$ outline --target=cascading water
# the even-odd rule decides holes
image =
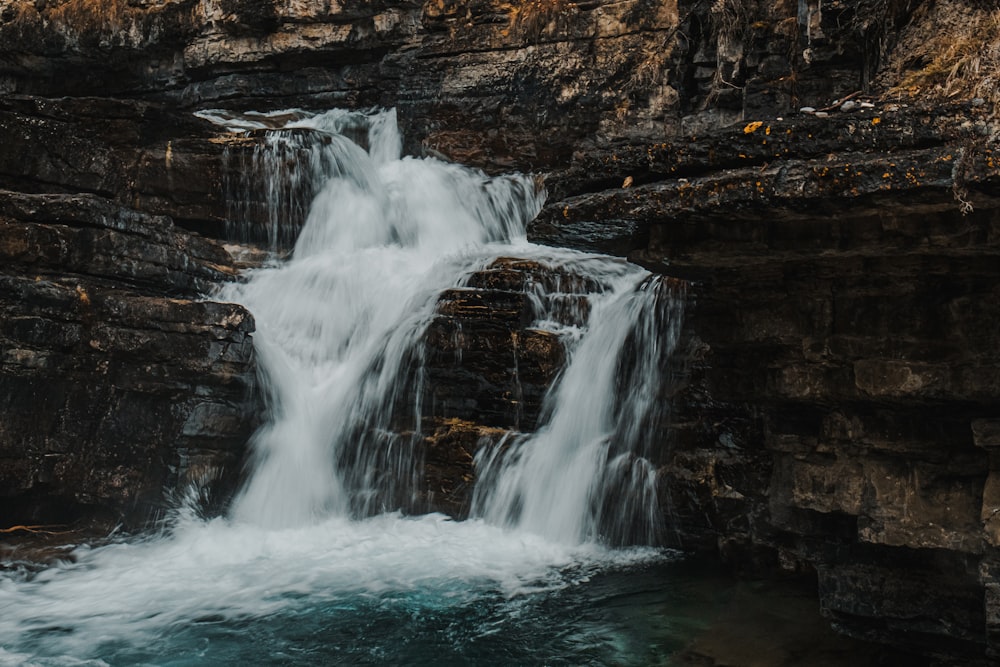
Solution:
[[[573,358],[547,404],[544,423],[538,432],[481,452],[478,466],[482,479],[476,489],[472,512],[494,522],[515,526],[561,541],[604,540],[614,544],[657,542],[659,530],[655,468],[648,458],[654,428],[662,422],[662,371],[678,340],[682,301],[660,291],[660,278],[648,278],[635,287],[635,272],[623,271],[612,284],[610,295],[594,301],[590,329],[573,354]]]
[[[278,624],[293,638],[298,627],[312,627],[328,640],[314,640],[312,658],[369,664],[437,662],[493,662],[491,649],[516,662],[631,662],[606,636],[540,635],[535,619],[550,599],[610,567],[662,559],[662,550],[607,548],[607,544],[651,544],[658,530],[654,467],[649,458],[649,432],[660,422],[662,370],[676,340],[681,301],[656,278],[620,260],[530,245],[525,239],[525,223],[538,212],[543,198],[534,180],[525,176],[494,177],[433,159],[402,158],[394,115],[338,112],[316,115],[299,112],[251,118],[204,114],[229,126],[265,130],[263,161],[277,166],[298,155],[294,188],[315,194],[290,259],[254,271],[244,283],[228,285],[217,297],[245,303],[257,320],[255,339],[268,403],[268,422],[255,437],[253,469],[227,517],[206,521],[182,512],[169,535],[75,551],[74,561],[40,571],[17,566],[0,578],[0,661],[66,665],[69,658],[151,663],[176,652],[184,664],[232,660],[283,661],[295,640],[276,636],[261,655],[247,635]],[[422,336],[443,290],[457,287],[500,255],[526,258],[585,277],[586,289],[537,288],[534,326],[556,332],[566,341],[569,363],[548,397],[537,434],[516,434],[481,454],[471,520],[455,523],[440,515],[407,518],[396,512],[419,487],[419,459],[412,454],[421,427]],[[393,632],[432,632],[430,644],[411,650],[356,638],[347,628],[385,618]],[[524,647],[489,648],[497,633],[531,635]],[[290,205],[278,174],[269,174],[271,208]],[[282,246],[282,212],[268,217],[267,242]]]
[[[239,242],[263,244],[272,252],[293,247],[300,230],[298,221],[304,220],[310,204],[320,188],[338,176],[364,180],[365,166],[399,160],[400,142],[393,111],[373,116],[341,110],[330,111],[318,119],[312,114],[292,110],[269,114],[250,113],[237,115],[209,111],[196,114],[205,119],[224,124],[231,129],[264,134],[250,153],[225,151],[227,190],[230,207],[226,236]],[[362,145],[369,147],[366,154]]]
[[[418,396],[420,335],[433,314],[438,295],[502,252],[563,264],[589,277],[592,327],[579,344],[570,346],[573,359],[547,404],[545,423],[537,434],[517,436],[483,457],[473,514],[502,525],[515,526],[570,543],[601,539],[616,543],[655,541],[657,523],[655,470],[648,460],[642,429],[650,427],[649,411],[657,405],[660,371],[675,342],[680,303],[640,270],[620,261],[534,247],[524,241],[525,223],[538,212],[542,198],[528,177],[488,179],[478,172],[434,160],[399,159],[400,143],[393,112],[372,115],[337,111],[292,121],[286,128],[269,131],[258,159],[267,183],[279,183],[282,174],[269,172],[284,161],[290,144],[304,156],[302,171],[314,175],[316,195],[290,261],[256,273],[247,284],[231,286],[220,296],[247,305],[258,321],[257,348],[271,388],[272,420],[256,437],[257,462],[254,475],[235,505],[234,517],[271,526],[295,525],[326,515],[365,515],[398,508],[418,484],[414,442],[402,440],[393,430],[419,434],[419,405],[402,405],[406,396]],[[538,286],[538,326],[559,327],[549,304],[555,296]],[[272,187],[270,209],[287,205],[287,189]]]
[[[435,160],[399,159],[400,142],[392,113],[369,116],[336,112],[301,120],[266,137],[267,145],[284,152],[285,133],[310,129],[314,141],[308,152],[311,171],[323,180],[289,262],[257,272],[246,285],[233,285],[219,296],[244,304],[254,313],[258,325],[257,346],[270,390],[272,420],[254,439],[257,462],[253,476],[235,504],[234,517],[271,526],[296,525],[327,515],[365,515],[400,507],[400,496],[415,490],[413,444],[394,434],[394,423],[406,418],[406,406],[400,404],[419,382],[418,342],[440,293],[496,253],[489,245],[523,238],[525,221],[536,214],[542,200],[532,181],[524,176],[490,180],[481,174]],[[368,152],[342,134],[344,128],[364,129]],[[411,406],[409,432],[419,434],[417,406]]]

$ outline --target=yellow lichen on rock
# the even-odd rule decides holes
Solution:
[[[85,290],[82,286],[78,285],[76,289],[77,294],[80,301],[84,306],[89,306],[91,302],[89,296]]]

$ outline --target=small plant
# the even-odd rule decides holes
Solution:
[[[756,0],[714,0],[709,13],[711,30],[716,42],[716,68],[709,93],[705,102],[706,107],[714,102],[724,89],[738,89],[742,86],[745,75],[744,57],[761,13]]]
[[[741,41],[751,33],[755,21],[759,14],[755,0],[715,0],[710,10],[710,15],[713,32],[720,41]]]

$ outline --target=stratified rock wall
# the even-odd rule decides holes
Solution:
[[[989,642],[983,611],[997,554],[988,521],[997,507],[990,495],[995,468],[985,435],[997,414],[1000,253],[996,210],[960,216],[889,206],[864,216],[816,215],[743,222],[741,226],[759,230],[742,255],[731,251],[722,257],[693,239],[682,241],[669,224],[654,226],[650,251],[671,247],[701,271],[688,323],[701,357],[691,366],[691,391],[677,408],[677,442],[664,487],[690,541],[714,542],[737,567],[819,571],[822,608],[840,627],[864,636],[881,636],[911,647],[943,648],[958,636],[975,655]],[[721,232],[733,223],[704,220],[701,226]]]
[[[181,233],[168,220],[125,209],[94,195],[24,194],[0,191],[0,313],[0,411],[0,492],[5,523],[69,523],[82,518],[137,524],[166,507],[170,492],[210,491],[228,471],[230,487],[241,462],[243,448],[255,420],[252,392],[252,318],[242,307],[196,299],[233,274],[229,254],[216,243]]]

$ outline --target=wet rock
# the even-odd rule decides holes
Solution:
[[[120,207],[105,199],[91,195],[27,194],[0,191],[0,223],[4,231],[0,246],[0,254],[9,270],[18,267],[37,276],[54,275],[64,279],[72,275],[125,283],[135,288],[150,290],[164,294],[189,295],[208,292],[214,285],[235,276],[228,253],[219,245],[178,231],[170,220],[161,216],[151,216]]]
[[[567,319],[566,323],[582,324],[586,317],[585,296],[577,290],[590,284],[587,278],[550,270],[539,263],[520,260],[500,259],[468,280],[469,288],[446,291],[439,302],[437,313],[425,336],[427,348],[425,363],[430,395],[425,402],[427,418],[461,419],[491,427],[532,431],[537,422],[543,397],[562,366],[564,359],[563,345],[558,335],[535,327],[535,321],[541,314],[533,301],[534,285],[560,286],[565,292],[558,293],[552,298],[565,300],[564,307],[553,311]]]
[[[0,99],[0,131],[6,140],[4,150],[0,152],[0,188],[31,193],[90,193],[113,199],[117,204],[149,213],[165,215],[188,228],[222,237],[227,210],[222,186],[225,144],[217,138],[219,128],[188,113],[178,113],[163,106],[143,101],[94,98],[72,98],[50,99],[10,95]]]
[[[531,260],[500,258],[468,278],[464,288],[445,291],[438,302],[437,313],[424,335],[424,395],[420,401],[424,436],[418,444],[424,464],[421,493],[416,502],[416,509],[439,511],[463,519],[469,511],[477,472],[474,461],[484,448],[493,447],[510,434],[533,431],[538,425],[543,399],[565,363],[565,346],[559,334],[539,328],[537,322],[543,316],[563,325],[584,326],[590,310],[585,295],[597,287],[589,277]]]
[[[870,211],[861,201],[856,208],[786,216],[769,207],[769,219],[755,222],[748,206],[743,222],[694,218],[651,223],[649,247],[635,256],[672,258],[659,269],[697,275],[686,326],[704,350],[675,406],[676,440],[665,476],[666,510],[686,527],[678,531],[696,543],[716,536],[721,552],[739,567],[819,572],[821,605],[842,631],[928,652],[982,658],[995,644],[981,611],[993,597],[993,571],[985,565],[996,560],[996,495],[993,415],[1000,391],[995,378],[998,321],[996,285],[998,278],[997,212],[994,208],[962,217],[954,207]]]
[[[6,522],[27,524],[103,520],[138,526],[171,503],[170,494],[193,488],[221,496],[236,483],[245,443],[254,423],[252,318],[242,307],[197,299],[213,285],[234,275],[227,253],[217,244],[181,232],[166,218],[145,215],[92,195],[27,195],[7,192],[0,199],[0,254],[4,259],[0,273],[0,406],[7,417],[0,428],[0,497]]]
[[[443,512],[457,519],[466,518],[469,512],[476,476],[475,457],[481,450],[497,444],[510,433],[508,429],[484,426],[479,423],[451,419],[434,419],[425,424],[425,435],[421,444],[423,463],[423,492],[416,506],[421,509]]]

